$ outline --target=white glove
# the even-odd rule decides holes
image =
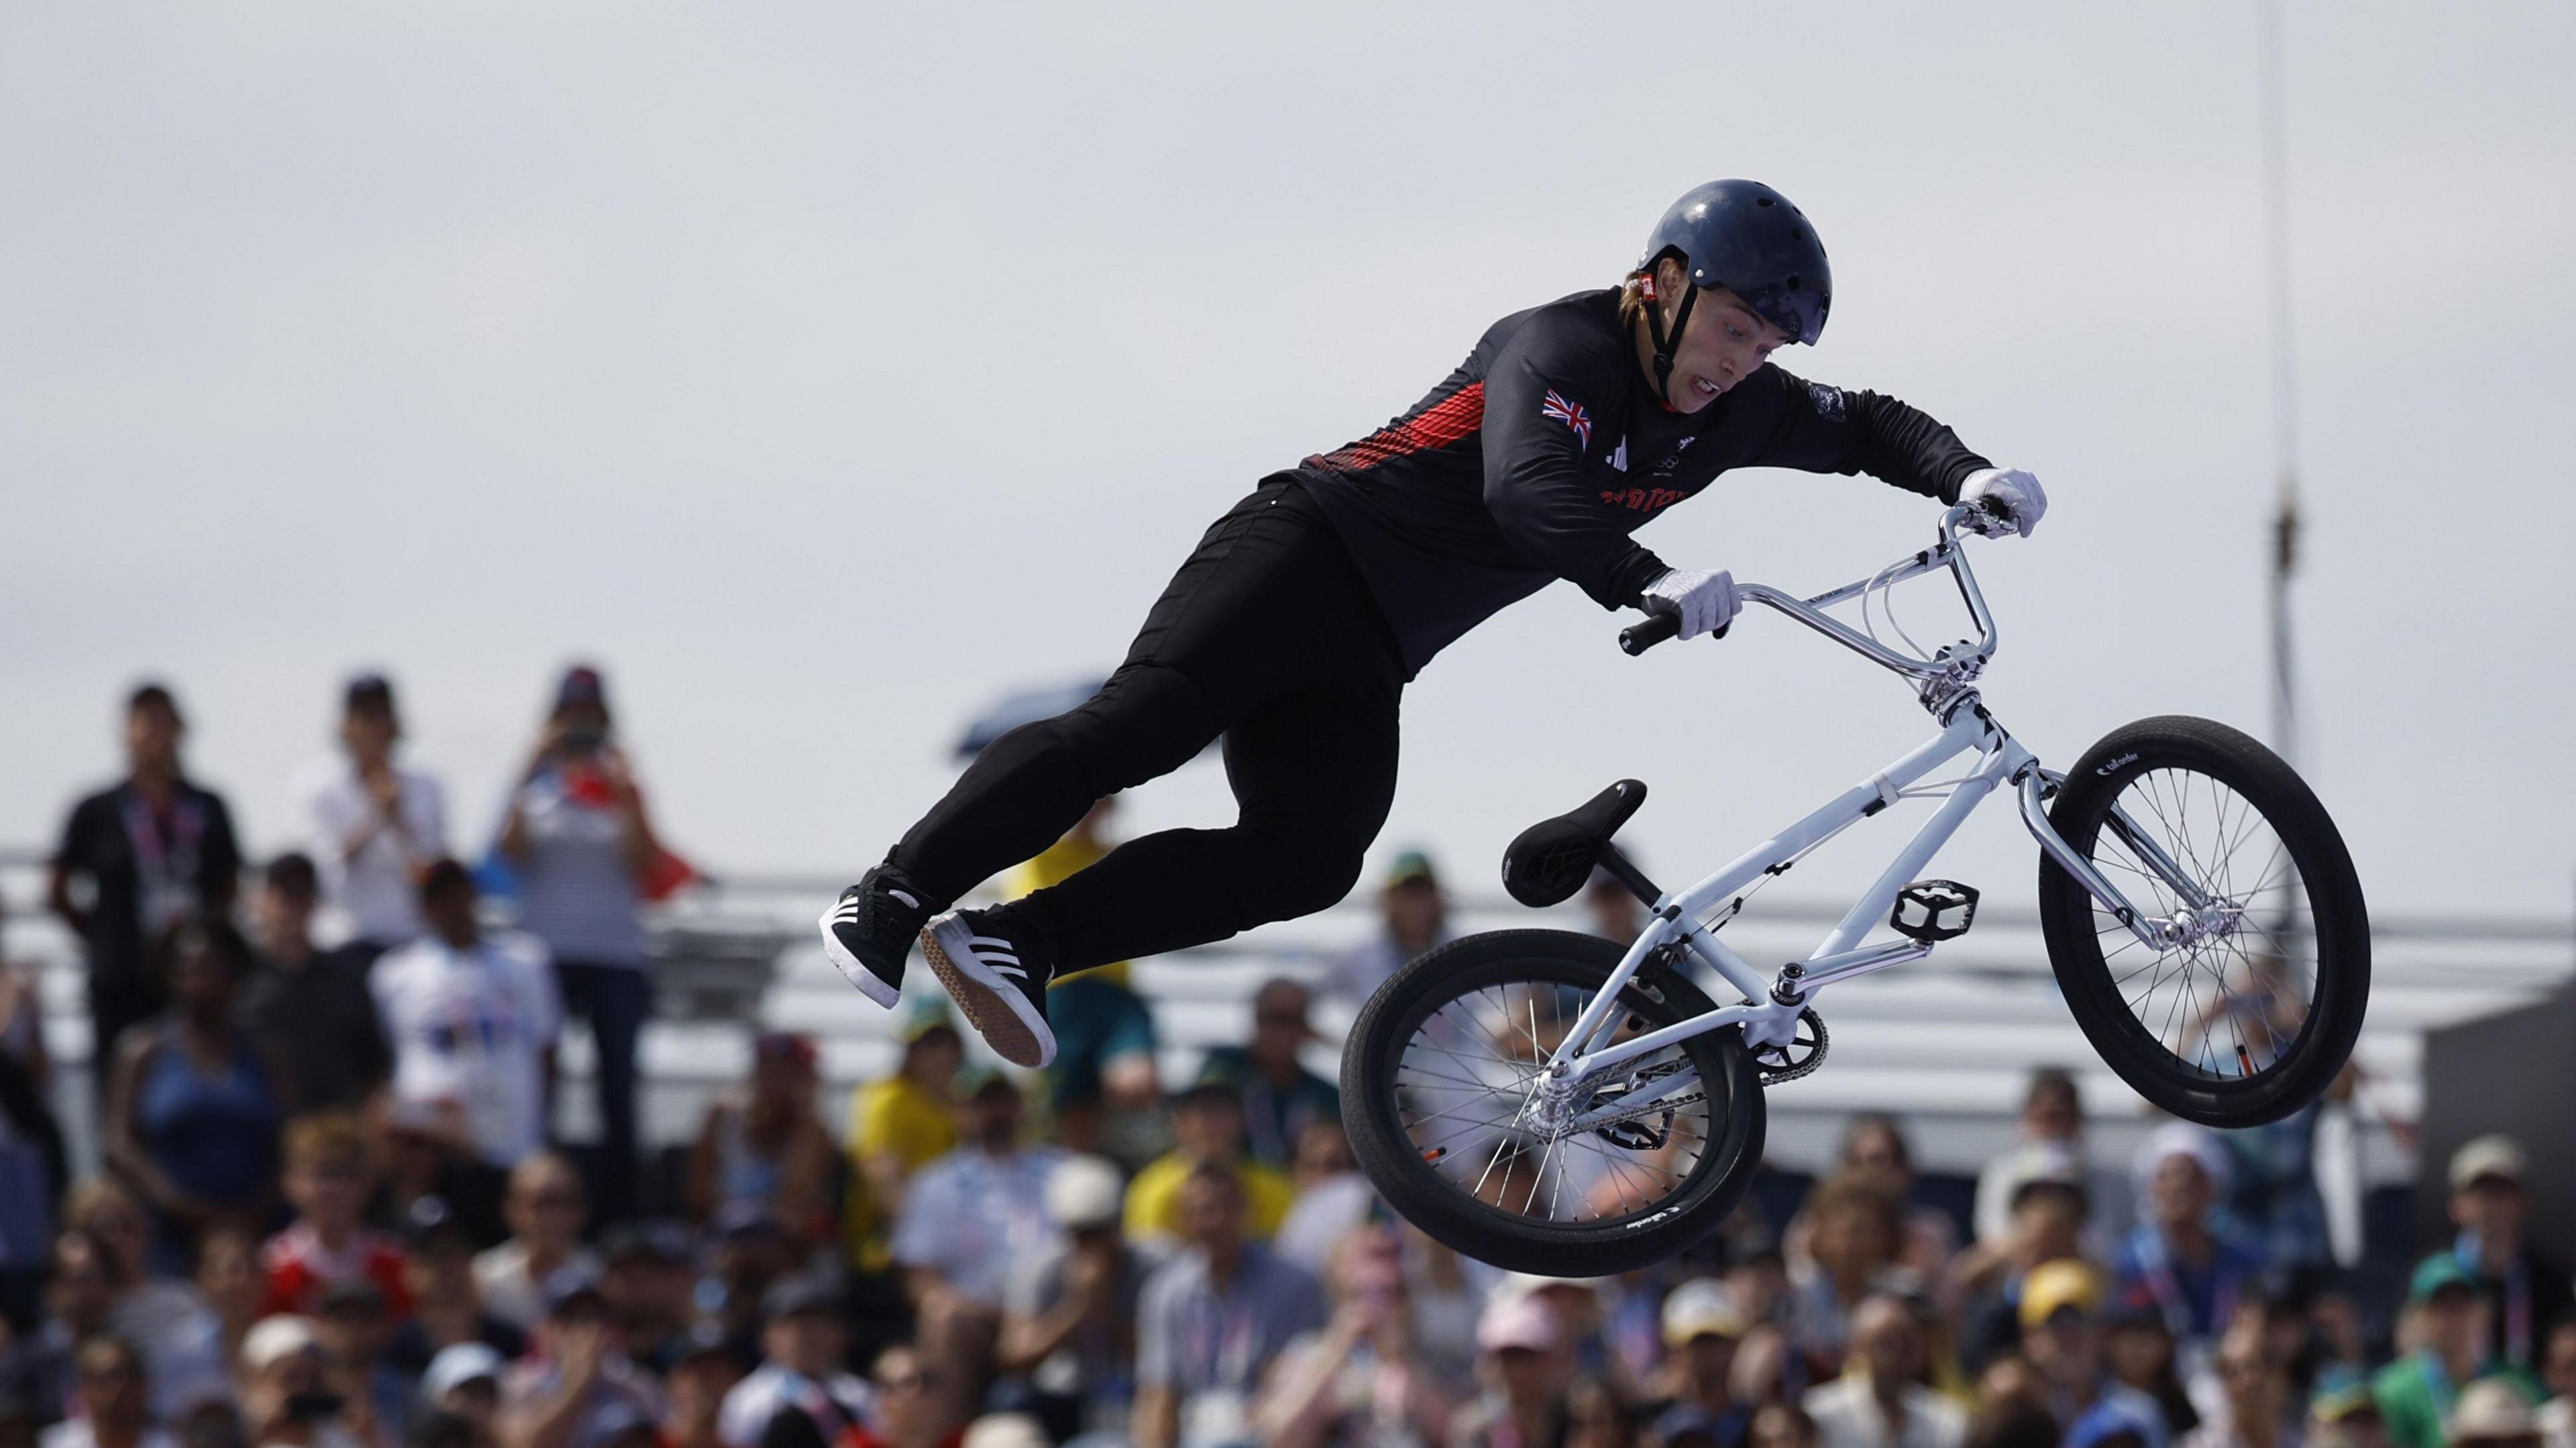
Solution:
[[[2023,470],[1989,468],[1971,474],[1962,487],[1960,499],[1963,503],[1984,501],[2000,512],[2003,522],[2015,528],[2026,539],[2046,512],[2047,500],[2039,482],[2033,474]],[[1978,525],[1976,530],[1987,536],[2000,536],[2002,529]]]
[[[1711,571],[1670,570],[1643,589],[1645,597],[1663,599],[1673,605],[1682,622],[1678,637],[1685,640],[1725,628],[1739,610],[1740,602],[1730,571]]]

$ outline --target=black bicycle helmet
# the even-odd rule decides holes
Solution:
[[[1651,234],[1636,269],[1647,272],[1667,254],[1678,256],[1695,285],[1682,299],[1668,339],[1657,307],[1647,309],[1659,391],[1667,390],[1673,358],[1699,288],[1723,286],[1794,340],[1812,345],[1819,338],[1830,308],[1831,283],[1828,259],[1815,229],[1793,203],[1765,184],[1743,179],[1723,179],[1694,188],[1668,207]]]

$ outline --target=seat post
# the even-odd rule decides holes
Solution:
[[[1640,902],[1651,907],[1664,893],[1610,841],[1604,840],[1600,845],[1597,864],[1616,878],[1637,897]]]

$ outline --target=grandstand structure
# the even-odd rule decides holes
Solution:
[[[2083,1083],[2090,1149],[2106,1163],[2121,1161],[2150,1124],[2145,1106],[2096,1058],[2057,996],[2034,911],[1987,905],[1970,935],[1941,946],[1931,958],[1832,989],[1818,1004],[1832,1032],[1831,1058],[1819,1072],[1771,1091],[1768,1160],[1789,1171],[1812,1172],[1830,1160],[1843,1122],[1858,1111],[1892,1111],[1906,1122],[1922,1171],[1966,1174],[2010,1143],[2021,1086],[2033,1066],[2063,1065]],[[826,1121],[838,1129],[852,1087],[893,1066],[892,1017],[851,990],[823,957],[811,926],[812,909],[845,882],[817,877],[741,876],[717,880],[651,915],[659,1006],[642,1042],[643,1136],[654,1147],[688,1140],[710,1095],[745,1075],[754,1030],[798,1030],[818,1040]],[[2361,1168],[2367,1184],[2393,1187],[2416,1174],[2404,1127],[2419,1116],[2424,1031],[2523,1006],[2576,975],[2576,919],[2379,915],[2374,920],[2375,974],[2369,1015],[2356,1055],[2368,1078],[2360,1120]],[[1378,929],[1365,891],[1333,911],[1136,965],[1133,980],[1155,1009],[1167,1085],[1183,1084],[1207,1048],[1248,1038],[1253,987],[1275,974],[1314,979],[1332,958]],[[96,1159],[85,1069],[89,1045],[78,953],[43,911],[37,852],[0,852],[0,889],[9,904],[8,953],[41,966],[48,1041],[59,1064],[56,1103],[80,1161]],[[1761,966],[1795,959],[1840,912],[1831,905],[1771,894],[1725,929],[1738,952]],[[1579,907],[1529,911],[1496,894],[1454,900],[1451,925],[1462,933],[1517,926],[1585,929]],[[590,1131],[589,1042],[577,1024],[562,1045],[565,1134],[580,1140]],[[1314,1069],[1335,1074],[1339,1039],[1357,1003],[1323,1001],[1316,1013],[1324,1038],[1310,1047]],[[937,989],[933,977],[916,968],[907,989]]]

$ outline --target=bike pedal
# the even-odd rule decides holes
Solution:
[[[1928,880],[1912,883],[1899,891],[1889,919],[1890,928],[1918,942],[1927,944],[1952,939],[1967,933],[1973,922],[1980,893],[1973,887],[1949,880]]]

